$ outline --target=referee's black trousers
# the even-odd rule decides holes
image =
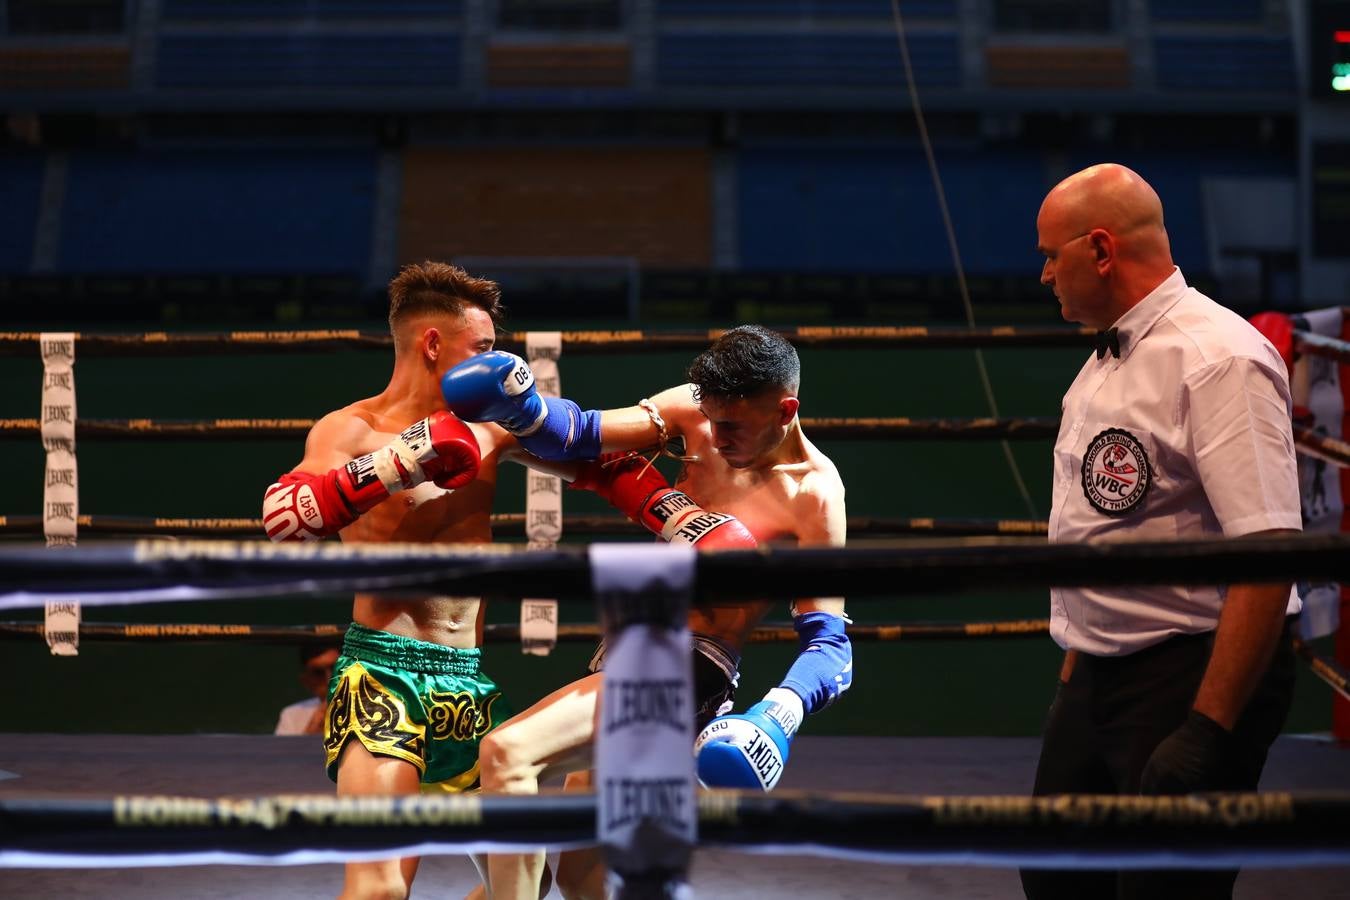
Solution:
[[[1120,657],[1092,657],[1079,653],[1068,683],[1062,687],[1048,715],[1034,788],[1036,796],[1066,793],[1139,794],[1141,772],[1155,747],[1186,720],[1208,662],[1214,634],[1178,636],[1134,654]],[[1231,898],[1237,870],[1096,871],[1022,869],[1021,878],[1028,900],[1111,900],[1151,900]],[[1255,791],[1270,746],[1282,728],[1292,700],[1295,665],[1287,624],[1270,666],[1233,729],[1236,752],[1225,772],[1219,774],[1214,790]]]

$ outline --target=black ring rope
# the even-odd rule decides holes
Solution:
[[[341,638],[348,626],[336,624],[298,625],[266,625],[199,623],[103,623],[81,622],[78,635],[81,641],[140,642],[311,644],[332,644]],[[917,640],[990,639],[1039,638],[1049,633],[1049,619],[951,623],[922,622],[869,625],[850,624],[847,632],[853,642],[887,642]],[[1336,661],[1319,654],[1302,640],[1294,639],[1294,650],[1305,659],[1314,674],[1350,701],[1350,676]],[[558,643],[597,642],[604,634],[597,624],[559,624],[556,637]],[[0,640],[24,640],[45,638],[43,622],[0,621]],[[799,639],[793,627],[766,625],[754,629],[747,638],[749,643],[795,643]],[[487,644],[520,643],[521,636],[519,625],[492,622],[484,626],[483,641]]]
[[[101,623],[81,622],[79,629],[79,639],[118,642],[207,642],[305,644],[333,642],[344,634],[347,626],[335,624],[303,625],[272,625],[185,623]],[[849,638],[856,642],[888,642],[919,639],[1008,638],[1040,637],[1048,633],[1049,621],[1042,619],[986,622],[946,623],[922,622],[848,626]],[[558,643],[597,642],[603,635],[603,630],[598,624],[559,624],[557,628]],[[17,640],[45,637],[43,622],[0,621],[0,640]],[[799,638],[792,626],[767,625],[756,628],[748,637],[749,643],[797,643]],[[519,625],[495,623],[484,625],[484,643],[518,643],[521,637]]]
[[[240,331],[224,333],[181,333],[159,332],[112,334],[74,333],[77,356],[121,356],[215,355],[240,353],[317,352],[391,348],[393,338],[386,332],[368,332],[356,330],[317,330],[309,331]],[[1031,329],[1008,326],[974,329],[915,326],[805,326],[777,330],[798,346],[857,349],[864,348],[1090,347],[1096,334],[1093,329],[1068,327]],[[588,331],[562,331],[562,351],[568,355],[654,351],[700,351],[724,332],[720,329],[680,332],[650,332],[639,330]],[[39,351],[39,332],[0,332],[0,356],[37,355]],[[519,331],[500,335],[497,348],[523,352],[528,332]]]
[[[76,517],[79,535],[149,535],[195,537],[217,537],[226,536],[263,538],[262,520],[254,518],[145,517],[81,514]],[[858,516],[847,519],[849,535],[900,535],[905,534],[959,536],[1001,535],[1018,536],[1044,536],[1049,529],[1046,521],[969,518],[888,518]],[[639,526],[622,516],[568,516],[563,519],[563,533],[616,535],[640,532]],[[43,519],[37,515],[0,515],[0,536],[29,536],[43,534]],[[494,535],[524,536],[525,513],[505,513],[490,516]]]
[[[79,356],[149,356],[297,352],[330,352],[344,350],[385,349],[393,346],[389,333],[342,329],[281,331],[238,331],[222,333],[153,332],[112,334],[74,333]],[[1010,326],[974,329],[905,326],[821,327],[805,326],[777,330],[798,345],[827,348],[929,347],[934,348],[999,347],[1086,347],[1092,343],[1095,332],[1088,328],[1021,328]],[[569,354],[701,349],[722,333],[719,329],[685,332],[648,332],[640,330],[596,331],[563,331],[560,339]],[[1293,334],[1295,351],[1350,363],[1350,342],[1297,329]],[[38,355],[39,332],[0,332],[0,356]],[[499,346],[506,349],[523,349],[527,332],[519,331],[501,335]]]
[[[193,598],[204,599],[338,591],[381,591],[402,594],[541,596],[592,599],[591,571],[586,547],[567,545],[548,550],[529,550],[517,545],[344,544],[336,542],[272,544],[257,542],[147,540],[63,548],[0,547],[0,608],[21,608],[72,596],[100,604]],[[770,547],[699,554],[695,560],[695,596],[703,601],[738,602],[757,597],[833,596],[866,597],[945,593],[981,588],[1040,587],[1056,585],[1201,584],[1304,580],[1350,581],[1350,534],[1297,534],[1190,541],[1128,541],[1053,545],[1037,539],[999,538],[859,542],[848,547]]]
[[[1209,794],[1178,796],[1063,795],[1059,796],[890,796],[782,791],[767,793],[704,791],[698,797],[699,840],[702,846],[772,848],[773,852],[884,859],[900,862],[955,860],[1000,865],[1051,865],[1071,854],[1076,864],[1104,868],[1206,865],[1321,865],[1350,863],[1350,792]],[[221,798],[126,795],[107,797],[0,796],[0,863],[20,864],[14,854],[92,857],[102,863],[133,864],[146,855],[230,853],[264,864],[301,849],[328,853],[415,850],[419,855],[540,846],[557,849],[595,843],[598,798],[593,793],[567,793],[532,795],[427,795],[336,797],[328,794]]]
[[[1296,330],[1293,334],[1295,351],[1335,360],[1343,364],[1350,364],[1350,343],[1326,336],[1304,331]]]
[[[1292,428],[1296,446],[1300,453],[1326,461],[1340,467],[1350,466],[1350,443],[1319,433],[1309,428],[1295,424]]]
[[[818,417],[801,419],[802,427],[816,439],[941,440],[1043,440],[1056,438],[1060,421],[1051,417],[914,419],[905,417],[861,418]],[[74,423],[77,440],[137,440],[156,439],[179,440],[267,439],[303,440],[316,422],[312,419],[223,419],[208,420],[80,419]],[[1302,452],[1341,466],[1350,466],[1350,444],[1299,426],[1293,428],[1297,447]],[[0,440],[40,438],[42,425],[37,418],[0,418]]]
[[[1350,701],[1350,674],[1335,660],[1317,653],[1311,645],[1296,637],[1293,641],[1294,649],[1308,664],[1313,673],[1344,698]]]
[[[1055,437],[1058,429],[1058,420],[1046,418],[988,418],[914,419],[903,417],[883,418],[803,418],[802,427],[818,439],[863,438],[925,440],[1042,439]],[[77,440],[158,439],[181,440],[259,439],[303,440],[316,421],[312,419],[242,419],[224,418],[211,420],[93,419],[80,418],[74,423]],[[0,418],[0,439],[31,439],[41,437],[41,424],[37,418]]]

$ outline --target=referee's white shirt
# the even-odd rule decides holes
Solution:
[[[1272,529],[1301,529],[1299,490],[1291,421],[1292,406],[1285,365],[1273,346],[1245,320],[1187,285],[1179,269],[1117,321],[1121,356],[1090,357],[1064,397],[1061,424],[1054,452],[1053,498],[1048,537],[1056,543],[1128,539],[1160,540],[1236,536]],[[1051,590],[1051,634],[1060,646],[1103,657],[1133,653],[1175,635],[1214,630],[1226,588],[1142,586],[1126,588],[1068,588]],[[1301,609],[1296,592],[1291,591],[1290,614]]]

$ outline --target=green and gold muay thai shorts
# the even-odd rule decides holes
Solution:
[[[454,649],[353,624],[348,628],[330,685],[324,739],[328,776],[336,782],[340,755],[348,740],[356,739],[373,755],[405,760],[419,769],[423,791],[459,792],[477,789],[479,777],[478,750],[481,737],[510,717],[511,711],[495,683],[480,670],[481,649]]]

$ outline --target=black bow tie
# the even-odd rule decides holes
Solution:
[[[1096,334],[1095,343],[1097,359],[1101,361],[1109,350],[1114,357],[1119,358],[1120,354],[1120,342],[1117,328],[1113,327],[1104,331],[1100,331]]]

